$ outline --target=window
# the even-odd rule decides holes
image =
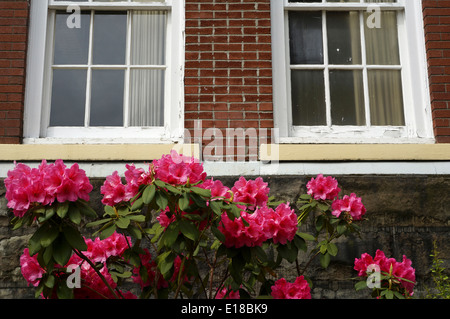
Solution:
[[[273,22],[274,70],[276,122],[280,130],[281,141],[292,142],[334,142],[338,143],[373,142],[432,142],[432,135],[430,109],[427,91],[426,63],[421,8],[419,1],[391,0],[353,0],[343,1],[319,0],[313,1],[288,0],[280,1],[272,0]]]
[[[26,104],[25,125],[25,138],[29,141],[55,140],[116,141],[130,140],[155,141],[173,140],[181,137],[182,125],[181,112],[182,100],[182,1],[129,0],[115,1],[94,0],[84,1],[65,1],[57,0],[39,1],[33,0],[31,9],[32,21],[31,29],[45,29],[45,48],[36,43],[30,43],[30,60],[32,67],[28,82],[31,86]],[[32,95],[42,90],[39,106],[31,103]],[[36,83],[42,75],[41,86]]]

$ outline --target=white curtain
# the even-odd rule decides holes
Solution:
[[[164,100],[165,58],[167,11],[137,11],[132,13],[131,48],[131,63],[132,65],[130,77],[130,97],[129,116],[130,126],[164,126]]]

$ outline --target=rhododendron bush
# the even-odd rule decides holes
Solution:
[[[275,201],[266,182],[260,177],[253,179],[239,178],[232,187],[225,186],[221,181],[207,176],[199,160],[172,152],[151,163],[144,169],[131,164],[126,165],[124,177],[115,172],[107,177],[100,190],[104,209],[100,215],[90,207],[89,195],[93,188],[85,174],[76,163],[68,168],[61,160],[49,165],[45,160],[38,168],[31,168],[23,164],[16,164],[5,181],[8,204],[15,216],[12,220],[15,229],[25,226],[37,227],[20,259],[23,277],[36,288],[36,296],[46,298],[250,298],[264,295],[269,298],[310,298],[311,284],[305,270],[317,256],[324,269],[328,267],[332,257],[338,255],[337,238],[359,232],[358,222],[363,220],[366,210],[360,198],[353,194],[339,198],[341,191],[335,178],[319,175],[306,184],[307,191],[295,204]],[[289,281],[279,271],[281,263],[290,265],[297,278]],[[402,267],[392,263],[395,274],[406,275]],[[307,260],[299,261],[300,250],[306,252]],[[311,221],[315,224],[308,228],[302,226]],[[401,281],[409,292],[410,286]],[[314,229],[311,234],[303,229]]]

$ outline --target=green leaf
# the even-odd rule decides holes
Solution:
[[[165,246],[170,248],[176,241],[179,234],[179,227],[177,222],[172,222],[166,229],[162,238],[163,242],[165,245]]]
[[[117,228],[115,224],[113,223],[110,224],[110,225],[106,227],[101,231],[100,238],[101,240],[105,239],[109,237],[115,232]]]
[[[367,287],[367,282],[365,281],[361,281],[355,284],[355,290],[358,291],[364,289],[368,288]]]
[[[144,222],[146,217],[143,215],[134,215],[132,216],[128,216],[129,219],[136,222]]]
[[[152,185],[147,186],[144,191],[143,194],[142,199],[143,197],[143,203],[147,205],[152,201],[155,196],[156,191],[156,187],[154,184],[150,184]]]
[[[161,210],[165,210],[168,205],[168,200],[166,196],[166,195],[161,192],[157,192],[156,195],[156,203]]]
[[[298,253],[298,248],[294,245],[290,245],[292,244],[288,243],[285,245],[279,245],[277,249],[278,253],[285,259],[289,262],[291,263],[295,261],[297,257]]]
[[[201,196],[210,198],[211,196],[211,190],[207,189],[205,189],[197,187],[192,187],[191,190],[195,193]]]
[[[116,226],[122,229],[127,229],[130,223],[130,219],[127,217],[121,217],[115,221]]]
[[[305,252],[307,251],[307,247],[305,239],[300,236],[297,233],[296,236],[294,238],[293,242],[298,249],[303,251]]]
[[[314,241],[317,239],[312,235],[306,233],[298,232],[297,231],[297,235],[304,239],[308,241]]]
[[[52,244],[54,240],[58,237],[59,233],[59,229],[55,227],[53,227],[46,225],[48,226],[44,228],[44,225],[43,227],[43,231],[42,235],[40,239],[40,245],[43,247],[47,247]]]
[[[63,228],[63,233],[65,238],[71,247],[81,251],[86,251],[87,249],[87,245],[85,241],[79,231],[74,228],[70,226],[67,226]]]
[[[63,282],[59,284],[56,292],[57,292],[58,299],[74,299],[73,290],[69,288],[68,287],[65,283],[66,282]]]
[[[76,205],[70,205],[69,210],[69,219],[75,224],[80,224],[81,220],[81,215],[80,211]]]
[[[200,234],[200,233],[196,226],[192,223],[184,219],[181,219],[179,223],[179,227],[183,235],[193,241],[195,241],[199,238]]]
[[[137,199],[132,205],[131,209],[132,211],[136,211],[142,209],[143,205],[144,207],[144,202],[143,197],[141,197]]]
[[[190,201],[189,196],[187,193],[185,193],[179,198],[178,203],[179,207],[182,211],[186,211],[188,209]]]
[[[65,236],[60,236],[54,241],[53,246],[53,257],[56,263],[57,263],[62,266],[66,265],[70,258],[72,254],[72,248],[65,238]]]
[[[79,199],[76,203],[75,201],[76,206],[79,208],[81,214],[85,215],[87,217],[93,218],[97,218],[98,216],[95,210],[90,207],[89,203],[83,200]]]
[[[327,248],[328,253],[332,256],[336,256],[338,252],[338,250],[337,246],[333,243],[328,243]]]
[[[114,208],[114,207],[107,205],[105,205],[104,208],[105,214],[102,216],[107,216],[114,217],[116,216],[116,212]]]
[[[57,214],[60,218],[64,218],[66,215],[69,209],[69,202],[64,202],[59,204],[56,210]]]
[[[215,201],[210,201],[210,206],[212,210],[217,216],[221,216],[222,212],[221,206],[219,202]]]
[[[92,227],[100,225],[108,222],[111,221],[111,218],[106,218],[104,219],[98,220],[87,224],[86,227]]]
[[[211,226],[211,230],[215,237],[221,242],[225,242],[226,238],[224,234],[216,227],[215,226]]]
[[[321,254],[320,257],[320,263],[323,268],[327,268],[329,266],[331,259],[330,254],[328,253],[324,254]]]
[[[173,263],[175,259],[175,255],[170,251],[168,251],[158,256],[156,259],[157,264],[160,271],[163,275],[168,273],[171,269],[173,267]]]
[[[139,240],[142,239],[142,234],[141,230],[136,227],[132,225],[129,225],[127,229],[128,232],[135,238]]]

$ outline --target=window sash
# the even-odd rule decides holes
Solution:
[[[127,10],[126,39],[125,61],[121,64],[94,64],[93,57],[93,44],[94,38],[93,33],[95,29],[94,21],[94,17],[97,10],[82,11],[90,13],[90,28],[89,32],[88,57],[86,64],[52,64],[48,77],[48,82],[49,98],[52,87],[52,76],[55,70],[87,70],[87,83],[85,92],[84,125],[78,128],[96,127],[91,122],[91,104],[93,81],[93,77],[96,70],[123,70],[125,76],[123,98],[123,126],[113,126],[117,128],[134,126],[130,119],[130,115],[132,99],[130,90],[135,70],[161,70],[166,73],[167,68],[167,64],[154,65],[138,64],[133,64],[131,51],[132,47],[132,27],[134,13],[140,12],[136,10]],[[56,10],[52,10],[49,14],[49,32],[53,32],[55,20]],[[168,59],[166,47],[168,43],[164,43],[164,62]],[[50,44],[48,47],[49,52],[54,52],[54,45]],[[50,108],[49,113],[51,112],[51,100],[44,104]],[[49,121],[45,123],[45,127],[51,127]],[[152,10],[150,12],[167,12],[160,10]],[[161,101],[164,102],[164,92],[162,92]],[[164,30],[167,33],[167,20]],[[162,85],[167,86],[164,80]],[[163,126],[163,122],[162,124],[155,127]],[[167,40],[166,34],[164,37]],[[51,130],[56,132],[58,130]]]
[[[60,143],[125,143],[129,142],[138,143],[169,143],[182,141],[184,131],[182,111],[183,101],[183,71],[184,50],[183,41],[184,19],[184,0],[178,0],[174,3],[170,0],[163,2],[134,3],[130,2],[101,2],[93,3],[93,1],[77,2],[45,0],[32,0],[30,12],[31,17],[27,80],[27,89],[25,93],[24,132],[23,144]],[[167,37],[166,52],[170,52],[167,56],[167,65],[166,89],[164,93],[165,106],[164,111],[164,127],[142,127],[115,128],[111,131],[107,128],[83,128],[75,127],[48,128],[49,111],[48,104],[49,99],[48,90],[49,76],[48,67],[52,64],[48,53],[49,40],[54,36],[49,26],[49,17],[51,10],[67,9],[67,5],[80,5],[81,9],[109,10],[168,10],[167,25]]]

